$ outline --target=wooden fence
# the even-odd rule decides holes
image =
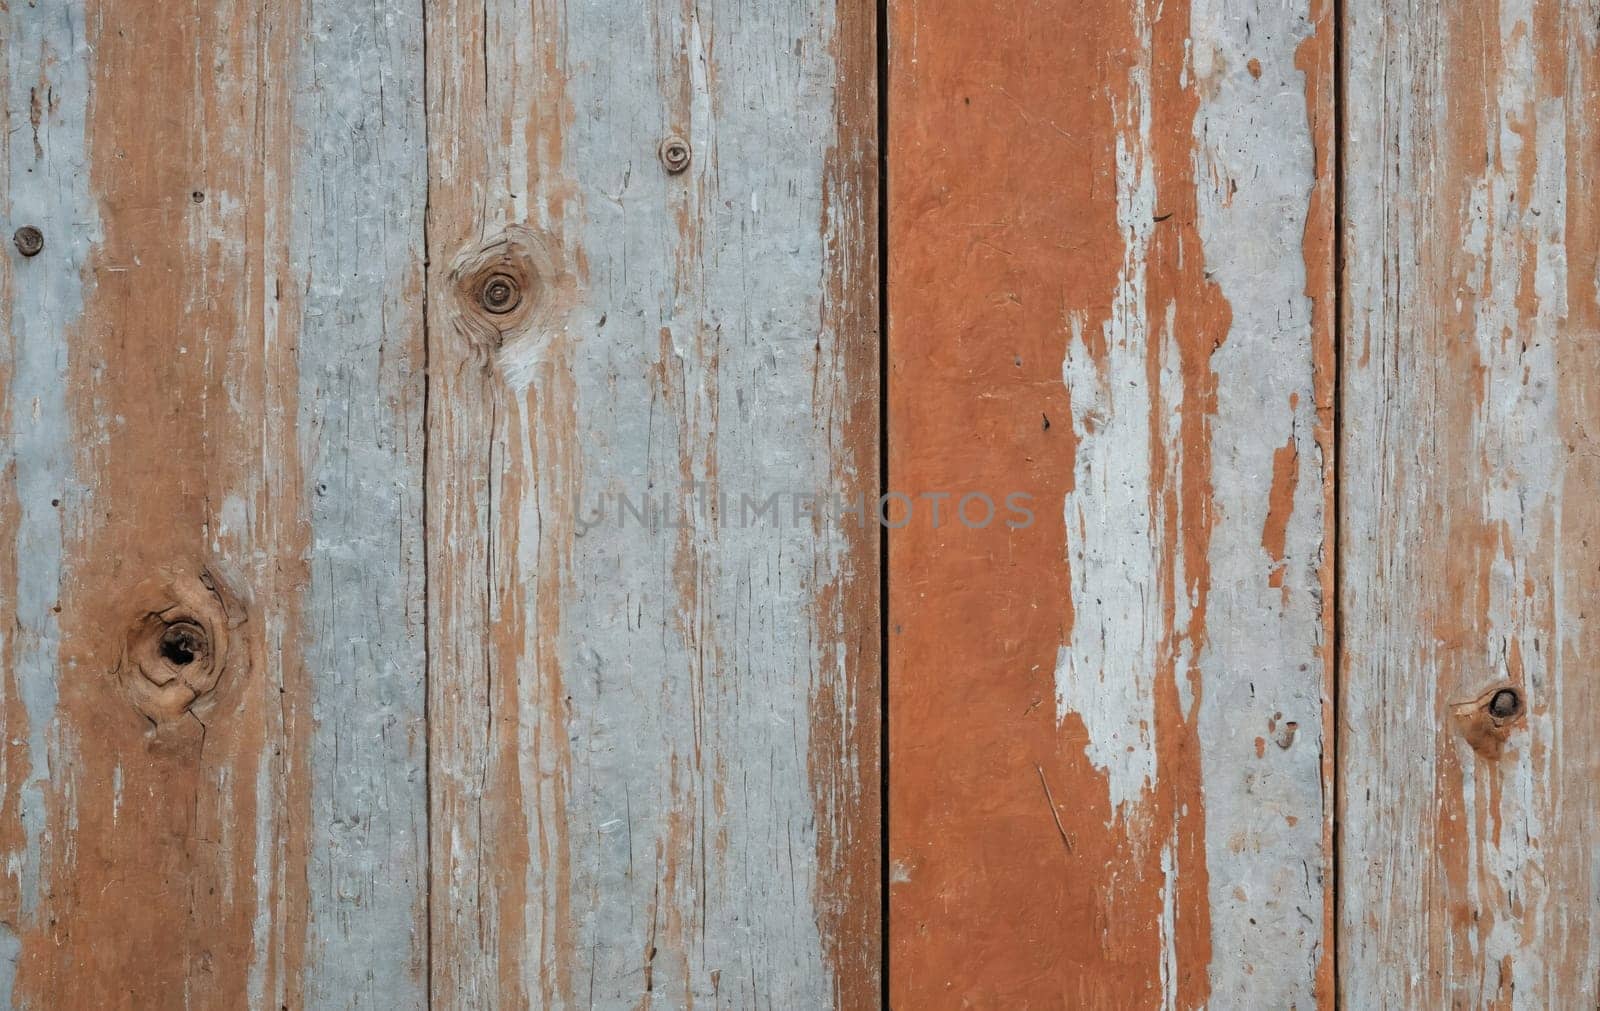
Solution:
[[[12,0],[0,6],[0,212],[0,787],[0,1007],[654,1008],[1596,1007],[1600,964],[1600,352],[1600,5],[1594,0],[835,0],[262,0]]]

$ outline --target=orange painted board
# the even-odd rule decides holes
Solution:
[[[1332,544],[1332,27],[1327,3],[1223,7],[1201,3],[893,2],[889,3],[888,178],[888,486],[912,500],[911,519],[888,539],[889,993],[893,1007],[1308,1006],[1331,1001],[1330,719]],[[979,493],[998,503],[1021,494],[1032,520],[1002,508],[988,524]]]

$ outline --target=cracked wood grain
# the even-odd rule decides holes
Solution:
[[[1332,666],[1332,26],[1327,2],[892,2],[889,6],[889,481],[907,494],[1028,492],[1038,522],[1023,530],[914,522],[890,535],[890,995],[896,1006],[1310,1006],[1331,1001],[1330,771],[1325,734]]]
[[[1593,560],[1600,527],[1596,370],[1600,363],[1600,217],[1590,191],[1600,168],[1600,10],[1593,2],[1470,2],[1436,6],[1353,0],[1345,3],[1345,328],[1341,367],[1341,619],[1339,960],[1341,995],[1350,1006],[1590,1007],[1600,998],[1600,864],[1593,658],[1600,644],[1593,626],[1600,590]]]
[[[8,871],[0,885],[0,991],[16,1007],[422,1006],[425,1000],[421,489],[422,51],[419,13],[403,4],[156,4],[38,0],[0,13],[6,120],[0,187],[6,230],[33,223],[46,237],[39,256],[3,259],[0,469],[0,721],[0,842]]]
[[[876,528],[826,529],[790,513],[793,495],[873,496],[876,470],[876,215],[872,8],[852,1],[796,7],[725,0],[623,4],[428,2],[429,245],[428,554],[433,999],[440,1007],[876,1007],[878,995]],[[782,521],[744,522],[743,497],[762,503],[781,493]]]

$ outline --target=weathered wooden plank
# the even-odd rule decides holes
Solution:
[[[912,521],[890,536],[890,995],[895,1006],[1306,1006],[1330,1000],[1329,791],[1323,725],[1332,660],[1327,601],[1331,584],[1331,29],[1328,3],[1168,2],[1062,4],[1018,0],[890,3],[889,484],[915,499]],[[953,510],[964,493],[1031,494],[1032,525],[1003,510],[987,527],[959,521]],[[951,494],[937,525],[929,495]]]
[[[342,0],[330,7],[308,2],[300,14],[300,41],[294,50],[293,117],[284,137],[294,148],[290,244],[284,278],[300,288],[298,332],[279,327],[298,344],[298,409],[294,422],[304,489],[296,508],[311,521],[300,635],[310,698],[307,917],[302,997],[304,1005],[393,1009],[422,1006],[428,1001],[425,562],[423,536],[425,219],[427,180],[422,10],[411,0]]]
[[[794,494],[871,496],[876,482],[875,162],[872,13],[868,4],[776,5],[735,0],[637,5],[436,1],[428,5],[430,136],[428,502],[433,999],[443,1007],[681,1006],[870,1007],[877,1001],[877,528],[794,520]],[[776,492],[780,512],[753,516],[741,507]]]
[[[1587,0],[1430,5],[1356,0],[1344,4],[1347,73],[1341,434],[1340,988],[1349,1006],[1593,1007],[1600,996],[1600,848],[1600,743],[1593,731],[1600,691],[1589,665],[1600,646],[1590,618],[1600,603],[1593,551],[1600,532],[1594,379],[1600,360],[1600,216],[1587,190],[1600,172],[1600,8]]]
[[[6,249],[0,564],[3,754],[0,980],[14,1007],[420,1006],[425,1000],[425,813],[421,616],[423,70],[420,13],[396,2],[352,2],[332,10],[300,5],[71,3],[42,0],[5,11],[4,226],[39,225],[45,249],[30,260]]]

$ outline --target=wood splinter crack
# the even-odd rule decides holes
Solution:
[[[1057,831],[1067,851],[1072,852],[1073,848],[1069,837],[1065,830],[1061,820],[1049,786],[1041,766],[1036,762],[1035,766]]]

